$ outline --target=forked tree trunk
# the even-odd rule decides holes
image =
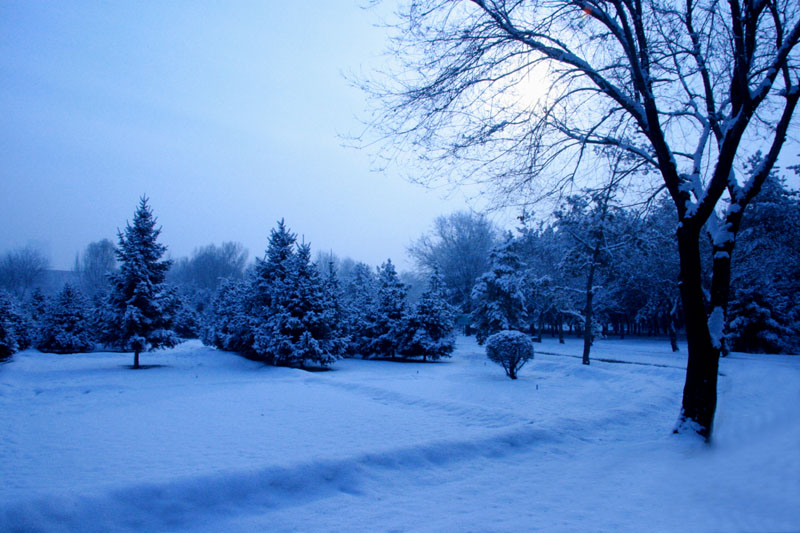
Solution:
[[[701,281],[701,268],[698,233],[694,233],[683,226],[678,233],[678,241],[680,252],[680,291],[684,309],[688,357],[685,383],[683,392],[682,405],[675,432],[694,431],[708,441],[711,437],[717,400],[717,383],[720,349],[713,344],[710,334]]]

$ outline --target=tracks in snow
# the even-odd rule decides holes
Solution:
[[[159,530],[182,529],[249,512],[262,512],[301,505],[340,494],[348,494],[358,497],[374,478],[389,486],[397,479],[422,478],[421,472],[467,464],[472,461],[501,460],[552,445],[556,449],[573,453],[600,427],[623,425],[636,416],[646,416],[641,410],[620,410],[608,413],[601,420],[551,419],[546,427],[531,420],[521,418],[510,411],[445,400],[435,400],[361,384],[314,380],[314,384],[334,387],[351,394],[366,396],[377,402],[459,419],[467,426],[486,428],[485,432],[462,439],[433,439],[411,445],[391,448],[330,460],[312,460],[287,466],[269,466],[246,471],[237,471],[175,479],[161,483],[146,483],[101,491],[92,494],[48,495],[27,500],[0,504],[0,528],[4,531],[58,531]]]

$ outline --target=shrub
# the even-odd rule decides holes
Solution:
[[[517,379],[517,373],[528,360],[533,359],[534,355],[534,346],[532,341],[528,335],[518,331],[504,330],[492,335],[488,337],[486,344],[486,352],[489,359],[503,367],[507,375],[512,379]]]

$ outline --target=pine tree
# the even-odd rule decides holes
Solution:
[[[34,328],[39,329],[41,328],[41,324],[48,311],[49,305],[50,305],[49,300],[43,293],[40,288],[36,288],[27,303],[27,309],[28,315]]]
[[[341,341],[336,335],[337,324],[333,321],[334,317],[330,314],[323,287],[323,282],[316,266],[311,260],[310,246],[306,244],[298,245],[294,260],[293,283],[289,292],[287,305],[292,318],[291,337],[294,349],[292,364],[303,366],[327,366],[339,357]]]
[[[201,337],[204,344],[214,346],[221,350],[238,352],[249,354],[252,349],[253,340],[251,321],[246,308],[246,304],[251,286],[250,282],[235,280],[224,280],[218,289],[206,318]]]
[[[81,292],[70,284],[66,284],[50,305],[42,321],[40,337],[37,347],[40,351],[58,353],[76,353],[90,351],[93,347],[92,337],[89,329],[90,313],[86,301]]]
[[[800,249],[797,244],[800,239],[800,193],[787,188],[785,182],[776,172],[767,178],[760,193],[749,206],[737,239],[731,275],[731,299],[728,311],[728,335],[731,348],[738,351],[777,353],[795,353],[800,347],[800,289],[797,281],[800,277]]]
[[[334,262],[329,262],[322,284],[323,304],[323,319],[330,338],[329,347],[330,353],[339,358],[346,356],[349,338],[346,332],[346,315],[343,302],[343,294]]]
[[[479,278],[472,292],[473,310],[471,317],[479,344],[483,344],[489,335],[505,330],[526,331],[529,323],[526,307],[526,290],[524,278],[524,266],[515,248],[515,242],[509,233],[505,242],[490,254],[490,270]]]
[[[253,293],[248,306],[253,333],[252,354],[271,364],[285,366],[327,366],[340,356],[343,342],[337,334],[338,325],[326,299],[321,276],[315,264],[311,262],[310,246],[306,244],[297,244],[295,235],[291,233],[282,219],[271,234],[265,260],[258,262],[254,281],[252,285]]]
[[[438,270],[434,270],[427,287],[408,319],[405,337],[401,352],[404,355],[414,357],[422,356],[425,361],[429,357],[434,360],[444,357],[450,357],[453,350],[455,340],[453,336],[455,309],[446,302],[445,289],[442,278]]]
[[[401,344],[403,332],[406,327],[406,302],[407,286],[400,281],[392,261],[388,259],[377,271],[378,290],[376,304],[370,320],[369,330],[371,334],[370,352],[381,357],[395,357]]]
[[[20,349],[17,333],[16,325],[19,321],[19,316],[13,301],[8,293],[4,290],[0,290],[0,359],[4,359],[9,357]]]
[[[156,226],[157,221],[153,214],[146,197],[142,197],[134,215],[133,224],[128,223],[124,232],[119,232],[119,241],[116,253],[121,268],[110,276],[112,288],[109,298],[109,312],[106,318],[102,341],[110,345],[134,351],[134,368],[139,368],[139,352],[174,346],[179,342],[172,329],[172,300],[164,282],[165,276],[171,264],[171,260],[160,260],[167,247],[157,242],[161,229]]]
[[[350,278],[345,285],[343,304],[345,334],[349,341],[347,347],[347,355],[367,357],[371,350],[371,321],[374,316],[377,297],[377,281],[370,267],[363,263],[359,263],[354,266]]]
[[[293,345],[290,330],[293,320],[286,304],[287,294],[292,288],[295,263],[295,255],[296,235],[290,232],[286,226],[284,220],[280,220],[276,229],[271,230],[269,242],[264,260],[257,260],[255,275],[252,285],[252,293],[248,303],[248,308],[253,336],[251,350],[254,355],[268,363],[276,365],[287,365],[291,363],[293,352]]]

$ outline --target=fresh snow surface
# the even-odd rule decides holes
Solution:
[[[564,346],[547,337],[514,382],[469,338],[460,338],[452,360],[437,363],[342,360],[328,373],[269,367],[192,342],[143,356],[142,363],[163,366],[130,371],[131,354],[104,353],[55,355],[26,350],[0,368],[0,531],[500,531],[800,531],[800,357],[735,354],[721,361],[715,440],[710,447],[689,436],[670,434],[679,410],[686,353],[672,354],[667,340],[598,340],[590,367],[580,364],[581,341],[570,338]]]

